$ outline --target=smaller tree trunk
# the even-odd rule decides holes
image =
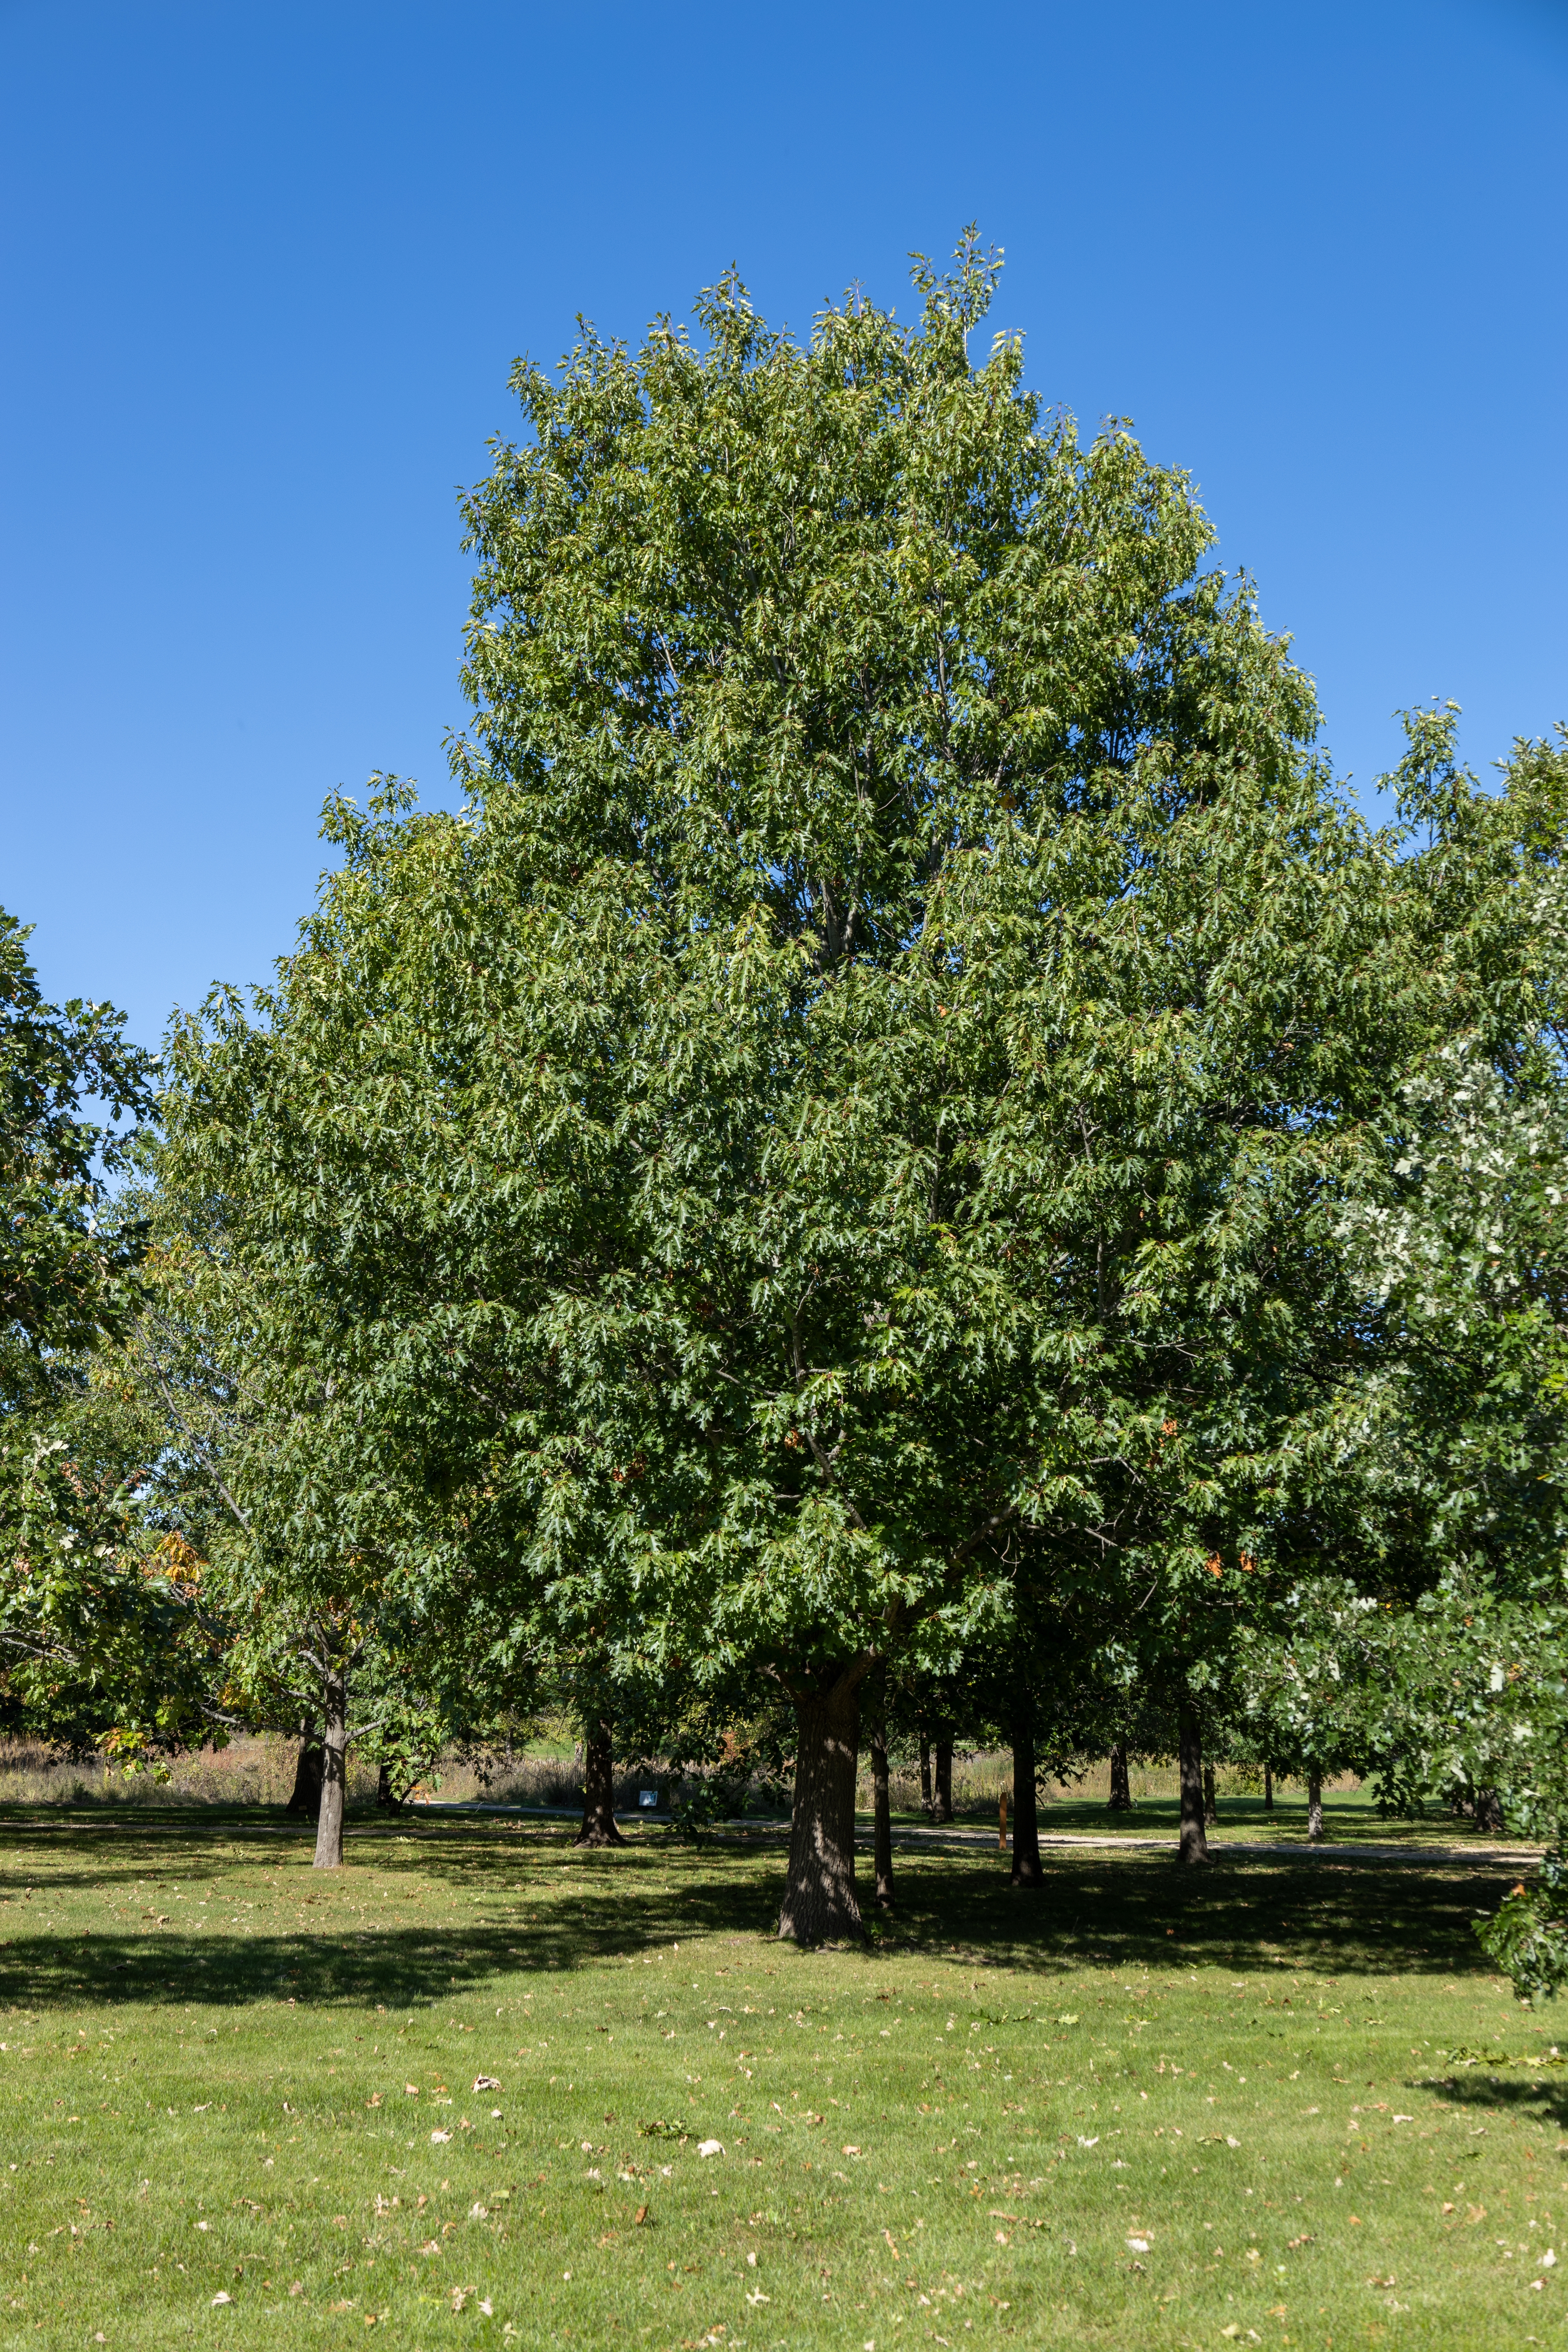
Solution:
[[[1204,1771],[1204,1800],[1205,1826],[1217,1822],[1217,1803],[1215,1792],[1215,1773],[1213,1765],[1205,1765]]]
[[[1321,1774],[1314,1769],[1308,1774],[1308,1836],[1310,1841],[1321,1841],[1324,1835],[1324,1828],[1321,1798]]]
[[[583,1824],[574,1843],[579,1846],[601,1847],[624,1845],[626,1842],[614,1818],[613,1725],[607,1720],[592,1719],[585,1724],[584,1743],[584,1800]]]
[[[920,1763],[922,1808],[929,1818],[933,1817],[934,1806],[931,1764],[931,1747],[928,1733],[922,1729],[920,1738]]]
[[[1032,1712],[1025,1701],[1016,1710],[1012,1728],[1013,1767],[1013,1841],[1011,1881],[1014,1885],[1036,1889],[1043,1887],[1044,1878],[1038,1838],[1036,1763]]]
[[[1206,1838],[1204,1780],[1200,1727],[1195,1711],[1185,1699],[1180,1706],[1178,1723],[1181,1795],[1179,1860],[1184,1864],[1207,1864],[1209,1857]]]
[[[1478,1789],[1475,1800],[1475,1817],[1478,1828],[1495,1835],[1503,1833],[1505,1826],[1503,1810],[1497,1791],[1493,1789]]]
[[[308,1736],[301,1740],[297,1761],[294,1787],[286,1807],[288,1812],[316,1820],[320,1810],[322,1775],[321,1747],[319,1738]]]
[[[798,1701],[795,1791],[785,1891],[779,1921],[778,1937],[810,1945],[865,1936],[855,1885],[855,1802],[858,1739],[858,1685],[845,1676],[828,1693]]]
[[[1271,1767],[1267,1761],[1264,1766],[1264,1789],[1263,1804],[1266,1811],[1272,1811],[1274,1808],[1273,1777]]]
[[[1129,1769],[1125,1747],[1118,1744],[1110,1750],[1109,1809],[1115,1812],[1131,1809]]]
[[[394,1792],[390,1767],[384,1762],[379,1768],[376,1798],[376,1804],[379,1809],[393,1811],[401,1810],[401,1801]]]
[[[346,1751],[348,1741],[348,1698],[346,1676],[341,1674],[325,1677],[321,1790],[313,1866],[321,1870],[342,1867],[346,1784]]]
[[[933,1819],[939,1822],[951,1822],[953,1818],[952,1788],[953,1745],[951,1736],[937,1739],[935,1753],[934,1798]]]
[[[877,1696],[877,1716],[870,1739],[873,1783],[875,1900],[879,1908],[891,1910],[894,1902],[889,1762],[885,1717],[882,1711],[882,1691],[879,1685]]]

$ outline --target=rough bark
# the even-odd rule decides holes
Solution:
[[[1264,1789],[1263,1802],[1265,1810],[1271,1812],[1274,1809],[1273,1778],[1271,1766],[1266,1762],[1263,1769],[1264,1780]]]
[[[1475,1800],[1475,1818],[1478,1828],[1491,1834],[1502,1834],[1505,1828],[1503,1810],[1497,1791],[1492,1789],[1477,1789]]]
[[[951,1822],[953,1818],[952,1786],[953,1744],[951,1737],[938,1738],[935,1749],[934,1798],[932,1818],[939,1822]]]
[[[794,1804],[785,1891],[778,1925],[778,1936],[808,1945],[864,1936],[855,1882],[855,1801],[858,1738],[858,1676],[849,1670],[825,1693],[798,1700]]]
[[[342,1864],[343,1823],[346,1797],[346,1754],[348,1737],[346,1675],[339,1675],[326,1676],[324,1686],[324,1715],[321,1753],[322,1771],[317,1841],[312,1866],[319,1869],[337,1869]]]
[[[1314,1771],[1308,1775],[1308,1836],[1310,1841],[1321,1841],[1324,1835],[1321,1793],[1321,1775]]]
[[[1026,1700],[1016,1708],[1012,1728],[1013,1772],[1013,1850],[1011,1879],[1013,1885],[1038,1889],[1045,1884],[1039,1847],[1033,1714]]]
[[[379,1767],[376,1798],[376,1804],[379,1809],[393,1811],[401,1810],[401,1800],[397,1798],[393,1788],[390,1767],[384,1763]]]
[[[1196,1712],[1185,1699],[1180,1706],[1178,1725],[1181,1790],[1181,1810],[1179,1859],[1184,1864],[1206,1864],[1209,1859],[1205,1822],[1205,1796],[1200,1729]]]
[[[874,1808],[874,1852],[875,1899],[879,1908],[892,1909],[894,1899],[889,1762],[880,1675],[876,1694],[876,1718],[870,1737]]]
[[[318,1738],[308,1737],[301,1740],[297,1763],[293,1790],[286,1807],[288,1812],[315,1820],[320,1812],[322,1770],[321,1741]]]
[[[614,1810],[613,1725],[607,1720],[591,1719],[585,1724],[584,1743],[584,1798],[583,1823],[574,1844],[595,1847],[622,1845],[626,1843],[616,1822]]]
[[[1217,1805],[1214,1767],[1205,1764],[1203,1776],[1205,1819],[1206,1826],[1217,1822]]]
[[[934,1808],[931,1767],[931,1748],[929,1735],[922,1729],[920,1738],[920,1759],[921,1801],[922,1808],[929,1818],[933,1815]]]
[[[1129,1769],[1125,1748],[1118,1744],[1110,1750],[1109,1811],[1124,1811],[1131,1809]]]

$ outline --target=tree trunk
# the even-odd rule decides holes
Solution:
[[[1273,1778],[1271,1767],[1267,1761],[1264,1766],[1264,1789],[1263,1804],[1266,1811],[1272,1811],[1274,1808]]]
[[[626,1844],[615,1821],[613,1777],[613,1725],[607,1720],[594,1718],[585,1723],[584,1745],[584,1800],[583,1824],[574,1844],[596,1847]]]
[[[805,1945],[864,1937],[855,1883],[855,1801],[858,1738],[858,1685],[846,1675],[826,1695],[798,1701],[795,1792],[785,1891],[777,1934]]]
[[[876,1715],[870,1738],[874,1806],[874,1852],[875,1899],[879,1908],[891,1909],[894,1902],[889,1766],[885,1714],[885,1669],[879,1669],[875,1698]]]
[[[1189,1701],[1183,1700],[1179,1711],[1179,1748],[1181,1795],[1179,1860],[1184,1864],[1206,1864],[1209,1859],[1205,1823],[1204,1780],[1200,1729],[1197,1717]]]
[[[1203,1777],[1205,1818],[1205,1825],[1216,1823],[1217,1820],[1217,1803],[1215,1792],[1215,1773],[1213,1765],[1205,1765]]]
[[[1475,1799],[1475,1818],[1478,1828],[1494,1835],[1503,1833],[1505,1827],[1504,1816],[1500,1798],[1495,1789],[1478,1789]]]
[[[1321,1797],[1321,1775],[1313,1769],[1308,1776],[1308,1836],[1310,1841],[1322,1840],[1324,1833]]]
[[[931,1768],[931,1749],[929,1735],[922,1729],[920,1738],[920,1763],[922,1808],[929,1819],[933,1816],[934,1807]]]
[[[346,1784],[346,1753],[348,1735],[346,1676],[339,1673],[325,1679],[321,1790],[313,1866],[321,1870],[342,1867]]]
[[[935,1750],[934,1798],[933,1819],[939,1822],[951,1822],[953,1818],[952,1786],[953,1744],[951,1737],[938,1738]]]
[[[297,1762],[294,1787],[286,1807],[288,1812],[316,1819],[320,1811],[322,1773],[321,1750],[320,1739],[308,1736],[301,1740]]]
[[[1109,1811],[1122,1811],[1131,1809],[1129,1771],[1125,1747],[1117,1744],[1110,1752]]]
[[[1012,1727],[1014,1823],[1011,1881],[1014,1885],[1037,1889],[1043,1886],[1044,1877],[1038,1841],[1036,1761],[1032,1709],[1025,1698],[1016,1707]]]
[[[390,1767],[384,1763],[379,1767],[376,1798],[376,1804],[379,1809],[393,1811],[401,1810],[401,1801],[395,1795],[393,1789]]]

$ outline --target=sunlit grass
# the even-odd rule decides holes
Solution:
[[[1568,2263],[1562,2074],[1549,2054],[1553,2021],[1531,2019],[1487,1971],[1468,1922],[1503,1882],[1475,1866],[1336,1857],[1243,1859],[1186,1879],[1159,1853],[1054,1850],[1044,1895],[1014,1894],[998,1854],[901,1856],[899,1922],[866,1952],[799,1953],[773,1940],[781,1857],[750,1841],[690,1851],[652,1832],[616,1855],[578,1855],[562,1832],[431,1822],[359,1832],[340,1876],[311,1872],[308,1840],[271,1826],[201,1825],[188,1816],[17,1823],[0,1910],[0,2344],[295,2346],[384,2337],[395,2345],[873,2346],[1510,2345],[1554,2339]]]

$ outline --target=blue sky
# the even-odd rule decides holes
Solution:
[[[1563,435],[1568,329],[1568,0],[1080,5],[630,5],[213,0],[0,0],[0,903],[28,922],[46,987],[116,1000],[148,1043],[214,979],[264,978],[313,895],[321,798],[384,767],[444,795],[443,733],[465,717],[457,679],[468,581],[453,499],[515,416],[504,385],[515,353],[559,354],[579,310],[630,338],[737,260],[766,314],[798,327],[852,278],[904,305],[908,248],[945,253],[969,218],[1008,252],[998,322],[1025,330],[1031,383],[1084,421],[1130,415],[1150,453],[1194,473],[1229,566],[1246,566],[1318,683],[1335,764],[1365,784],[1398,753],[1394,708],[1439,693],[1465,705],[1465,747],[1478,767],[1568,713],[1568,505]]]

